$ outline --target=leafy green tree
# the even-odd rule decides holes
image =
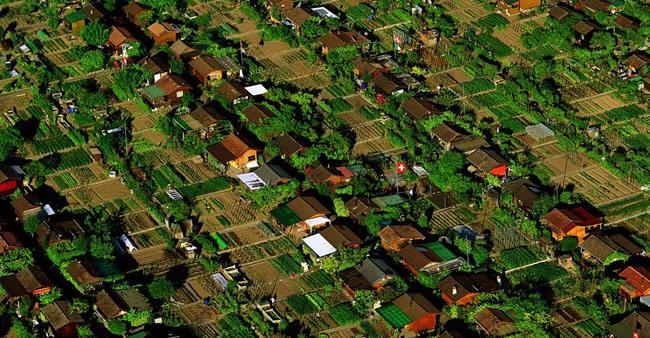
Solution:
[[[34,264],[34,259],[31,251],[27,248],[18,248],[0,255],[0,276],[3,276],[17,272]]]
[[[17,318],[13,320],[12,326],[18,338],[36,338],[36,336],[28,326],[20,319]]]
[[[136,89],[150,77],[150,72],[140,65],[130,65],[117,71],[114,76],[114,80],[111,88],[118,99],[122,100],[122,101],[135,98],[136,96]]]
[[[90,243],[90,252],[93,257],[103,259],[114,259],[113,251],[114,247],[111,242],[102,239],[96,236],[92,236]]]
[[[87,25],[81,30],[80,34],[83,40],[90,45],[99,46],[105,44],[108,39],[110,34],[110,30],[102,22],[94,21]]]
[[[22,144],[22,138],[20,134],[17,129],[10,127],[0,128],[0,161],[4,161],[12,152]]]
[[[23,228],[26,232],[30,233],[34,233],[37,229],[41,222],[38,218],[37,216],[29,216],[24,219],[23,224]]]
[[[373,306],[375,302],[375,295],[373,291],[369,290],[357,290],[354,295],[354,309],[361,315],[365,315]]]
[[[128,313],[124,315],[123,320],[124,320],[130,323],[132,327],[138,327],[143,325],[149,322],[152,316],[152,312],[148,310],[140,311],[131,309]]]
[[[147,287],[149,293],[152,298],[159,300],[166,299],[174,295],[175,291],[173,284],[168,280],[164,278],[158,278],[151,282]]]
[[[114,335],[122,336],[127,330],[127,324],[124,322],[118,319],[112,319],[108,321],[107,329]]]
[[[104,66],[105,58],[103,52],[100,50],[92,50],[84,53],[81,58],[80,62],[82,69],[86,72],[90,72],[102,69]]]
[[[127,50],[127,55],[132,58],[137,57],[144,55],[144,50],[141,42],[139,41],[131,41],[133,42],[129,42],[130,46]]]
[[[176,221],[183,221],[187,219],[190,215],[192,209],[188,203],[182,200],[174,200],[164,205],[169,215]]]
[[[608,255],[603,263],[604,266],[607,266],[617,261],[626,261],[629,257],[630,256],[626,254],[619,251],[613,251]]]
[[[349,215],[349,211],[345,205],[345,202],[340,198],[335,198],[334,201],[334,206],[336,214],[341,217],[348,217]]]
[[[57,287],[53,287],[50,291],[46,293],[39,296],[39,300],[43,305],[49,304],[55,301],[60,298],[62,297],[61,290]]]
[[[96,336],[96,335],[89,326],[85,325],[81,325],[77,327],[77,332],[79,337],[82,338],[91,338]]]

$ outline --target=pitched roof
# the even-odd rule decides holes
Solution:
[[[650,57],[645,54],[641,53],[634,53],[625,60],[625,64],[636,69],[640,69],[641,68],[649,63],[650,63]]]
[[[401,107],[406,111],[406,113],[416,120],[424,119],[433,114],[438,114],[439,111],[432,102],[424,98],[420,97],[411,97],[403,103]]]
[[[632,287],[637,291],[641,293],[644,293],[650,290],[650,271],[644,266],[629,266],[618,274],[621,278],[625,279],[626,283]]]
[[[330,168],[325,166],[321,164],[310,172],[309,175],[315,183],[322,184],[326,183],[329,178],[336,177],[350,178],[355,175],[350,170],[345,167],[340,167]]]
[[[41,204],[37,197],[31,193],[27,195],[23,195],[19,197],[13,201],[11,203],[15,210],[16,214],[20,215],[27,211],[32,210],[39,209],[41,208]]]
[[[572,13],[567,9],[561,6],[557,5],[555,6],[549,10],[549,15],[554,18],[558,20],[562,20],[564,19]]]
[[[592,226],[601,223],[601,220],[582,207],[563,208],[555,208],[548,213],[545,217],[546,222],[553,231],[566,233],[577,226]]]
[[[384,94],[389,95],[399,90],[404,89],[407,87],[403,81],[396,77],[391,74],[381,74],[371,80],[374,84],[375,88],[379,94]]]
[[[618,233],[610,235],[603,233],[595,233],[586,237],[584,242],[579,245],[582,249],[590,254],[594,258],[600,262],[603,263],[610,254],[615,251],[630,255],[636,255],[641,253],[644,250],[631,241],[622,234]]]
[[[21,175],[16,172],[15,170],[8,166],[6,166],[0,165],[0,183],[5,181],[8,180],[19,180],[21,179]]]
[[[489,146],[489,143],[481,136],[471,134],[473,135],[461,136],[457,138],[451,142],[451,146],[456,149],[464,153],[472,151],[479,149],[483,147]]]
[[[106,15],[106,14],[103,8],[98,4],[97,4],[90,3],[83,7],[82,7],[81,11],[85,14],[86,18],[87,18],[92,21],[99,20],[103,19]]]
[[[399,255],[403,258],[406,263],[412,267],[417,270],[423,269],[431,264],[440,263],[444,261],[431,250],[425,247],[421,246],[417,246],[410,244],[399,251]]]
[[[351,62],[357,70],[362,74],[373,74],[376,72],[382,73],[381,72],[389,71],[389,68],[383,65],[378,62],[375,62],[364,57],[358,57]]]
[[[634,337],[635,330],[639,334],[639,338],[650,338],[650,311],[634,311],[618,322],[607,327],[607,330],[616,337]]]
[[[147,30],[154,36],[159,36],[169,32],[174,32],[175,34],[176,30],[175,27],[168,23],[164,22],[156,22],[148,26]]]
[[[608,12],[609,8],[612,4],[610,2],[599,0],[583,0],[585,8],[586,8],[594,12],[599,11],[603,11]]]
[[[188,114],[182,115],[183,117],[187,116],[192,118],[188,120],[189,119],[184,119],[190,126],[194,130],[210,127],[225,119],[224,117],[217,113],[215,108],[211,106],[204,106],[206,105],[198,107]]]
[[[200,54],[200,52],[196,49],[192,47],[187,44],[182,40],[176,40],[175,42],[171,44],[170,48],[171,50],[177,58],[189,58]]]
[[[504,311],[497,309],[487,307],[475,314],[475,321],[491,336],[504,336],[514,334],[517,330],[514,321]]]
[[[280,149],[281,155],[286,156],[291,156],[299,152],[307,146],[300,143],[300,138],[295,138],[288,134],[284,134],[276,139],[276,143]]]
[[[266,107],[256,103],[249,105],[249,106],[243,110],[243,115],[250,121],[257,123],[261,122],[263,119],[270,118],[276,115]]]
[[[396,273],[384,260],[377,258],[366,258],[361,264],[357,265],[357,269],[361,275],[373,284],[386,278]]]
[[[101,283],[103,280],[100,273],[89,260],[79,261],[75,260],[75,261],[70,262],[66,268],[66,270],[73,279],[80,285],[93,285]]]
[[[358,197],[356,196],[349,200],[344,204],[349,211],[351,216],[356,217],[364,216],[378,207],[369,199],[365,197]]]
[[[51,286],[52,284],[47,276],[39,267],[29,267],[31,268],[26,268],[12,275],[0,277],[0,284],[10,297],[18,297],[30,294],[36,290]]]
[[[110,320],[115,318],[127,312],[129,310],[120,305],[119,299],[110,293],[106,290],[102,290],[96,294],[95,300],[95,304],[99,313],[106,319]]]
[[[594,30],[598,28],[595,24],[592,23],[587,21],[581,20],[574,25],[573,28],[576,32],[582,35],[587,35],[593,31]]]
[[[203,54],[190,61],[189,66],[201,76],[206,76],[213,72],[218,71],[224,71],[229,70],[215,57],[207,54]]]
[[[479,170],[483,172],[488,172],[502,165],[507,164],[507,161],[499,154],[495,151],[491,149],[478,149],[467,156],[467,160],[475,167]]]
[[[154,84],[159,87],[163,92],[166,96],[182,90],[191,86],[179,75],[171,74],[173,75],[167,75],[163,77],[158,81]]]
[[[0,253],[1,253],[3,249],[7,248],[16,247],[22,247],[23,245],[14,232],[6,231],[0,231]]]
[[[420,293],[410,293],[410,292],[402,295],[396,299],[392,303],[395,305],[405,314],[410,318],[412,322],[416,321],[424,316],[432,314],[440,314],[441,310],[439,309]]]
[[[312,14],[308,11],[301,7],[295,7],[283,13],[286,19],[290,21],[295,25],[300,25],[312,17]]]
[[[135,1],[131,1],[126,5],[122,7],[122,9],[125,13],[127,16],[131,16],[133,17],[137,16],[146,11],[150,10],[146,8],[141,5]]]
[[[230,134],[223,139],[218,143],[207,146],[206,151],[222,163],[225,164],[229,162],[238,158],[243,155],[248,151],[254,149],[251,145],[247,144],[243,139],[234,134]]]
[[[327,215],[331,213],[319,200],[312,196],[300,196],[289,202],[286,206],[297,216],[303,221],[314,217],[318,215]]]
[[[84,323],[84,321],[80,314],[75,311],[71,310],[71,303],[67,301],[58,300],[45,306],[41,309],[41,311],[47,320],[54,329],[58,330],[69,324],[80,324]]]
[[[378,234],[382,240],[390,243],[391,242],[404,239],[411,240],[423,240],[425,237],[421,232],[412,226],[408,225],[399,225],[395,226],[389,226],[382,228]]]
[[[335,32],[329,32],[325,35],[319,38],[319,42],[323,45],[327,46],[331,49],[341,47],[352,45],[356,45],[365,43],[369,40],[362,35],[356,32],[342,32],[339,31]]]
[[[165,56],[161,52],[153,56],[149,56],[138,62],[143,65],[153,74],[157,74],[167,72],[169,72],[170,68]]]
[[[251,94],[247,91],[241,83],[237,82],[227,81],[222,84],[218,89],[218,92],[224,96],[229,102],[233,102],[240,98],[247,97]]]
[[[271,164],[266,164],[253,171],[266,185],[274,185],[284,180],[290,180],[291,176],[281,167],[277,165]]]
[[[331,225],[324,229],[319,232],[326,240],[336,248],[346,246],[355,245],[359,245],[363,244],[363,240],[356,234],[346,225]]]
[[[534,203],[541,194],[541,188],[529,180],[524,178],[521,178],[516,180],[507,182],[502,185],[502,189],[507,192],[511,194],[514,198],[521,202],[524,207],[529,209],[533,207]]]
[[[439,282],[438,287],[442,293],[454,302],[455,302],[470,294],[474,293],[493,292],[501,289],[496,280],[486,273],[470,273],[472,274],[455,272],[446,277]],[[456,294],[453,293],[454,286],[456,289]]]
[[[455,140],[466,135],[466,132],[455,125],[443,122],[438,125],[432,129],[431,133],[442,141],[446,143],[450,143]]]
[[[46,245],[58,243],[62,241],[71,240],[85,234],[85,231],[77,221],[73,219],[64,219],[66,220],[54,221],[50,221],[39,226],[36,232],[40,243],[45,243]]]
[[[620,14],[616,16],[615,22],[620,26],[626,28],[638,29],[639,28],[639,24],[634,20],[624,15]]]
[[[119,26],[111,26],[111,31],[109,35],[108,41],[112,46],[118,47],[127,42],[136,40],[130,32],[126,28]]]

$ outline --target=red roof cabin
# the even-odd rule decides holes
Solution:
[[[12,170],[8,168],[0,168],[0,195],[8,195],[14,192],[18,187],[20,180],[20,176]]]
[[[645,266],[630,266],[619,273],[619,277],[623,278],[625,281],[620,287],[621,294],[629,300],[650,295],[650,272]]]
[[[396,252],[401,250],[401,249],[415,240],[424,240],[424,235],[415,228],[409,225],[399,225],[395,226],[388,226],[380,230],[379,234],[382,246],[387,250]]]
[[[582,243],[588,231],[599,228],[603,223],[602,219],[592,214],[582,207],[572,207],[570,208],[555,208],[548,213],[542,221],[552,232],[553,237],[558,241],[568,236],[577,238],[579,243]]]
[[[402,330],[402,336],[409,336],[429,331],[436,329],[438,317],[442,312],[424,296],[420,293],[406,293],[396,299],[392,302],[377,309],[377,313],[388,322],[391,327],[394,327]]]

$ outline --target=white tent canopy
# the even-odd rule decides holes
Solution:
[[[249,189],[253,191],[256,190],[263,188],[266,184],[259,178],[259,176],[254,173],[244,173],[246,174],[241,174],[237,175],[238,179],[242,181],[248,188]]]
[[[328,223],[330,223],[330,222],[329,218],[325,217],[316,217],[306,220],[305,222],[309,227],[313,227]]]
[[[303,241],[310,249],[313,252],[320,258],[327,256],[336,252],[336,248],[329,243],[321,234],[316,234],[305,238],[304,237]]]
[[[267,93],[267,89],[262,85],[260,84],[255,85],[246,87],[245,88],[246,92],[247,91],[253,96],[263,95]]]

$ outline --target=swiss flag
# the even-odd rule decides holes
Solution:
[[[396,162],[397,173],[400,174],[405,173],[407,169],[407,167],[405,163],[400,162]]]
[[[634,332],[633,330],[633,338],[640,338],[640,336],[639,332],[635,330]]]

